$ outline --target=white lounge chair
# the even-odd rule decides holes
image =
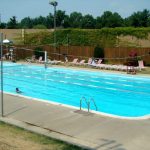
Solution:
[[[138,67],[140,71],[145,68],[143,60],[139,60],[141,61],[138,61],[138,65],[140,65]]]
[[[78,63],[77,61],[76,65],[84,65],[85,61],[86,60],[82,60]]]
[[[74,65],[78,63],[78,58],[76,58],[71,62],[70,63],[70,64],[74,64]]]
[[[26,58],[26,60],[28,63],[32,63],[36,62],[35,55],[34,55],[30,58]]]

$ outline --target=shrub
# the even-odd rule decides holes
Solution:
[[[94,57],[97,58],[104,58],[104,49],[102,47],[96,46],[94,50]]]
[[[36,47],[34,50],[34,54],[37,60],[38,59],[39,59],[40,56],[42,56],[43,60],[45,56],[43,48],[39,47]]]

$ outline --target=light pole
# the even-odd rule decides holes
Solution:
[[[58,2],[56,1],[50,1],[49,4],[53,6],[54,6],[54,53],[56,53],[56,7],[58,4]]]
[[[4,111],[3,104],[4,106],[3,101],[3,46],[2,48],[3,42],[3,33],[0,33],[0,45],[1,43],[0,47],[0,51],[1,63],[1,116],[4,117]]]

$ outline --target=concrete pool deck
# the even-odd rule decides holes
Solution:
[[[4,94],[4,111],[5,117],[1,117],[0,120],[5,122],[19,126],[35,132],[39,133],[74,144],[90,149],[101,150],[150,150],[150,119],[144,120],[136,120],[118,119],[90,113],[81,112],[75,109],[62,106],[34,100],[23,98],[21,97]]]

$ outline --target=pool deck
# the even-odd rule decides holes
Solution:
[[[77,109],[65,107],[57,104],[57,105],[39,101],[28,99],[21,97],[4,94],[4,111],[5,117],[0,117],[0,120],[5,122],[19,126],[38,133],[42,134],[74,144],[79,145],[88,149],[101,150],[150,150],[150,119],[144,120],[134,120],[120,119],[108,117],[96,114],[82,112],[77,110]]]

